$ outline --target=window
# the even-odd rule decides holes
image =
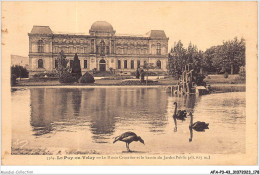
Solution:
[[[43,68],[43,61],[44,60],[40,59],[38,61],[38,68]]]
[[[73,60],[70,60],[70,68],[74,67],[73,66]]]
[[[161,69],[161,61],[159,59],[156,63],[157,68],[160,69]]]
[[[100,53],[99,50],[100,52],[99,48],[101,47],[97,46],[96,47],[96,53],[99,54]]]
[[[105,54],[105,42],[102,40],[100,43],[100,55],[104,56]]]
[[[121,60],[118,60],[118,69],[121,69]]]
[[[134,69],[134,60],[131,60],[131,69]]]
[[[110,52],[109,47],[110,46],[106,46],[106,53],[108,56]]]
[[[55,60],[55,68],[58,68],[58,60]]]
[[[91,53],[94,53],[94,39],[92,39],[91,42]]]
[[[127,60],[124,60],[124,67],[126,70],[127,66]]]
[[[161,55],[161,44],[159,43],[157,43],[157,55]]]
[[[137,60],[137,68],[140,68],[140,60]]]
[[[44,41],[40,40],[38,42],[38,52],[40,53],[44,52],[44,49],[43,42]]]
[[[114,41],[112,39],[111,44],[111,53],[114,54]]]
[[[87,68],[87,60],[84,60],[84,68]]]

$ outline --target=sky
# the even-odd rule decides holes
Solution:
[[[52,2],[46,1],[44,2],[2,2],[2,56],[7,57],[11,54],[24,56],[28,56],[29,44],[28,34],[34,25],[38,25],[49,26],[54,32],[71,33],[84,33],[88,34],[91,26],[95,21],[107,21],[112,25],[117,34],[144,34],[151,30],[164,30],[169,40],[169,49],[180,39],[186,48],[190,42],[203,51],[212,46],[221,44],[225,40],[230,40],[237,36],[239,38],[244,37],[245,39],[249,38],[252,32],[257,32],[257,2]]]

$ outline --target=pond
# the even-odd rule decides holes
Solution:
[[[112,143],[115,137],[127,131],[132,131],[141,136],[145,143],[145,146],[139,142],[134,142],[130,144],[130,149],[136,152],[152,154],[211,153],[245,153],[245,134],[246,114],[245,109],[246,103],[245,92],[233,92],[212,94],[201,96],[174,96],[167,94],[165,89],[156,87],[144,88],[137,87],[79,88],[67,88],[48,87],[44,88],[34,88],[18,89],[12,92],[12,154],[27,154],[22,151],[38,149],[45,150],[52,154],[66,154],[89,153],[112,154],[119,154],[126,151],[126,147],[124,142],[120,142]],[[174,131],[174,121],[172,117],[174,110],[174,102],[178,103],[178,109],[184,109],[193,112],[193,121],[203,121],[209,124],[209,128],[203,132],[199,132],[189,129],[190,117],[187,117],[185,121],[177,121],[177,132]],[[189,140],[192,133],[192,141]]]

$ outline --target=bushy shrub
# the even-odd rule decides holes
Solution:
[[[79,83],[94,83],[95,81],[93,76],[87,72],[79,79]]]
[[[139,79],[140,78],[140,74],[138,68],[136,71],[136,78]]]
[[[17,65],[13,66],[11,68],[11,74],[12,74],[16,75],[17,79],[18,77],[23,78],[28,78],[29,73],[27,69],[24,67]]]
[[[16,80],[17,76],[15,74],[11,74],[11,86],[17,85],[16,84]]]
[[[33,75],[34,78],[45,78],[45,76],[54,78],[58,78],[59,74],[55,72],[52,72],[48,73],[38,73]]]
[[[224,78],[228,78],[228,72],[225,72],[224,74]]]
[[[62,72],[64,73],[60,76],[59,81],[61,83],[74,83],[76,80],[76,78],[71,75],[71,73],[64,71],[66,72]]]
[[[205,86],[206,85],[204,81],[205,77],[205,75],[201,74],[197,74],[195,80],[196,85],[201,86]]]
[[[80,60],[78,58],[77,54],[75,54],[73,63],[72,68],[72,72],[71,70],[72,76],[74,76],[77,81],[78,81],[78,80],[82,75],[81,71]]]
[[[141,76],[140,74],[141,78],[141,83],[144,83],[144,79],[145,73],[144,71],[141,71]]]

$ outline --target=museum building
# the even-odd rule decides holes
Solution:
[[[30,77],[37,73],[50,72],[54,71],[57,66],[57,58],[60,52],[63,51],[67,59],[70,60],[68,66],[72,66],[75,53],[77,53],[81,66],[82,73],[96,69],[98,71],[108,71],[112,70],[116,73],[121,73],[128,74],[135,71],[138,67],[142,67],[148,63],[154,67],[153,72],[167,72],[168,50],[168,38],[163,30],[152,30],[144,35],[123,35],[117,34],[112,25],[104,21],[97,21],[92,24],[88,35],[84,34],[66,34],[56,33],[51,30],[49,26],[34,26],[29,34],[28,32],[29,40],[29,75]]]

